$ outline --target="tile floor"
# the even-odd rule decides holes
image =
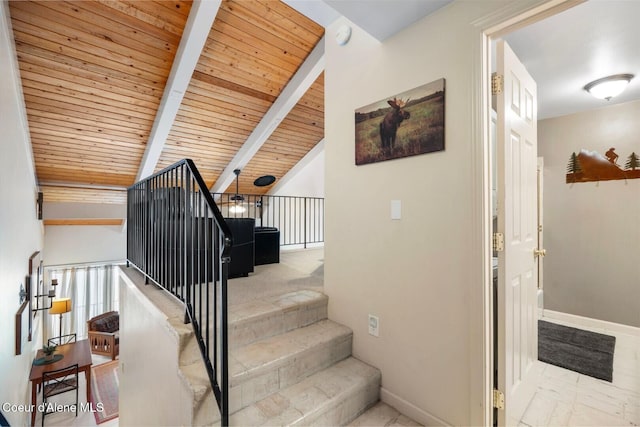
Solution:
[[[548,319],[544,320],[616,336],[612,383],[594,378],[538,361],[539,379],[537,391],[520,422],[521,427],[549,426],[640,426],[640,337],[617,333],[603,329],[591,328]]]
[[[76,427],[84,426],[89,427],[96,426],[95,415],[90,412],[79,412],[76,418],[75,412],[63,412],[47,415],[45,419],[45,426]],[[79,402],[86,402],[86,384],[84,375],[82,373],[79,377]],[[73,393],[66,393],[54,397],[52,400],[63,405],[72,403],[74,399]],[[97,355],[92,355],[92,362],[94,366],[110,361],[110,358]],[[100,424],[100,427],[118,427],[119,423],[118,418]],[[34,426],[40,426],[42,423],[42,419],[40,414],[37,413]],[[38,393],[38,403],[42,402],[42,393]]]

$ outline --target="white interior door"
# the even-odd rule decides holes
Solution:
[[[537,247],[537,113],[536,84],[505,41],[497,41],[497,74],[503,76],[503,92],[497,96],[498,200],[498,231],[504,233],[504,251],[498,253],[498,388],[504,393],[505,407],[498,412],[498,425],[517,425],[536,389],[535,368],[537,358],[537,267],[534,252]]]

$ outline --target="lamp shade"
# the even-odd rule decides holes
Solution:
[[[59,298],[61,299],[56,299],[52,301],[52,305],[50,310],[50,314],[61,314],[66,313],[71,311],[71,298]]]

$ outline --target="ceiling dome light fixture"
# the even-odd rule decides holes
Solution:
[[[618,74],[598,79],[591,82],[584,86],[584,89],[597,99],[604,99],[608,101],[612,98],[622,93],[634,75],[630,74]]]

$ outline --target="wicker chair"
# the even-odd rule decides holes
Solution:
[[[113,361],[119,354],[119,313],[115,311],[111,311],[97,316],[87,321],[87,327],[89,340],[92,353],[110,357]]]

